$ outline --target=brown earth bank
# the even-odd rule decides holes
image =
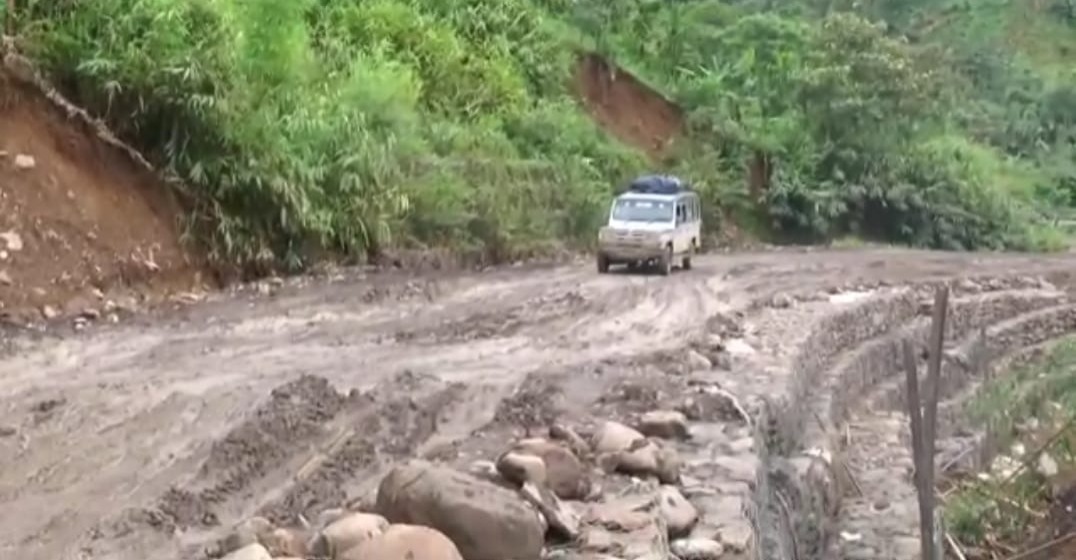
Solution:
[[[897,250],[789,251],[700,257],[694,270],[661,277],[621,273],[598,275],[588,262],[547,268],[502,269],[479,275],[421,275],[395,281],[347,276],[268,282],[167,314],[33,340],[18,340],[0,372],[0,558],[200,559],[221,554],[221,540],[237,522],[258,514],[279,525],[296,526],[335,507],[374,510],[382,477],[394,466],[418,457],[466,472],[496,458],[520,437],[546,435],[554,423],[593,436],[608,419],[639,427],[644,414],[656,410],[680,410],[692,437],[678,440],[679,429],[653,436],[680,458],[677,476],[661,478],[684,495],[699,513],[690,535],[725,547],[723,557],[816,558],[833,531],[807,522],[842,500],[852,513],[882,479],[892,487],[894,465],[856,462],[869,448],[832,451],[848,457],[864,492],[826,498],[826,470],[816,472],[800,450],[815,446],[809,418],[840,422],[839,406],[814,411],[814,403],[840,386],[843,409],[862,398],[843,360],[916,317],[922,283],[962,277],[954,340],[966,329],[1013,315],[1057,312],[1041,331],[1076,329],[1066,316],[1076,258],[1061,256],[948,254]],[[578,452],[595,489],[563,503],[578,510],[587,536],[574,544],[551,539],[544,556],[578,555],[581,546],[635,559],[634,537],[605,508],[625,507],[616,500],[668,489],[648,486],[646,470],[628,469],[638,478],[603,472],[607,465],[584,449]],[[862,545],[907,544],[909,527],[887,528],[884,520],[831,517],[863,535]],[[804,465],[807,486],[792,483]],[[879,548],[876,558],[906,558]],[[872,438],[855,436],[855,445],[867,446]],[[863,369],[881,377],[886,367]]]
[[[677,105],[627,71],[599,55],[591,53],[581,57],[576,67],[575,80],[575,89],[584,106],[599,125],[619,141],[643,151],[656,160],[666,153],[675,139],[683,131],[683,112]]]
[[[203,283],[198,265],[180,243],[180,208],[164,183],[118,148],[107,144],[38,89],[5,66],[0,66],[0,305],[6,318],[20,323],[44,315],[93,313],[131,306],[150,296],[185,291]]]

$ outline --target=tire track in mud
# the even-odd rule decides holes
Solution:
[[[211,304],[155,326],[116,327],[32,347],[0,365],[0,423],[19,426],[19,437],[0,439],[0,495],[8,513],[0,513],[0,525],[13,529],[0,538],[0,554],[45,559],[66,558],[83,545],[119,558],[168,557],[198,550],[227,522],[261,511],[279,518],[313,510],[345,493],[349,497],[365,495],[384,466],[408,454],[427,453],[466,463],[528,424],[540,424],[556,414],[579,412],[607,393],[628,395],[608,402],[610,413],[675,398],[681,381],[669,385],[669,375],[683,375],[682,351],[708,332],[755,337],[761,356],[732,360],[721,378],[746,390],[771,390],[788,377],[759,375],[780,365],[797,337],[787,334],[807,323],[747,321],[751,332],[735,333],[745,319],[766,309],[775,294],[811,297],[832,286],[892,284],[951,276],[963,271],[1032,273],[1063,268],[1068,262],[1057,258],[952,256],[902,251],[863,251],[712,256],[699,259],[693,271],[662,278],[623,274],[597,275],[587,266],[426,281],[411,296],[368,305],[356,300],[352,285],[314,286],[293,295]],[[243,453],[269,452],[276,460],[251,463],[245,476],[199,471],[233,439],[279,400],[293,402],[301,412],[278,412],[287,424],[314,435],[294,438],[265,426],[246,429],[254,441],[278,438],[291,447],[238,446],[239,461],[215,461],[241,471]],[[286,399],[264,396],[306,374],[322,378],[328,389],[317,394],[329,404],[316,406],[285,390]],[[60,414],[37,425],[23,422],[31,404],[56,397],[66,399]],[[190,526],[179,537],[143,527]],[[48,484],[62,472],[65,489],[56,494]],[[26,452],[7,454],[25,439],[31,442]],[[408,387],[405,370],[423,381]],[[355,387],[356,395],[338,393]]]

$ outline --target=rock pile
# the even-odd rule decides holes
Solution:
[[[522,439],[511,444],[495,460],[475,462],[468,473],[418,459],[395,467],[380,481],[375,502],[364,512],[333,509],[322,512],[312,525],[298,529],[274,527],[267,519],[254,518],[239,525],[221,546],[227,560],[309,559],[344,560],[539,560],[552,558],[663,559],[674,555],[682,560],[717,560],[744,553],[747,542],[722,542],[722,533],[700,522],[704,516],[680,486],[682,464],[675,446],[692,438],[688,417],[681,411],[655,410],[639,416],[632,426],[610,421],[600,423],[587,439],[566,425],[552,425],[548,437]]]

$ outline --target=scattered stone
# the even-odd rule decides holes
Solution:
[[[682,463],[677,452],[673,448],[659,445],[657,455],[658,461],[657,470],[655,474],[659,481],[664,484],[675,484],[679,483]]]
[[[366,513],[349,513],[329,523],[312,541],[309,548],[310,555],[317,557],[333,557],[340,552],[349,550],[383,533],[389,526],[388,521],[381,515]]]
[[[0,270],[0,284],[7,286],[10,286],[13,282],[11,277],[7,270]]]
[[[460,550],[446,535],[430,527],[404,524],[393,524],[382,534],[355,547],[337,556],[335,560],[463,560]]]
[[[708,370],[712,369],[713,365],[710,359],[703,355],[699,352],[694,350],[689,350],[687,354],[687,365],[693,370]]]
[[[256,543],[252,543],[230,553],[223,557],[221,560],[272,560],[272,557],[266,548],[260,544]]]
[[[558,443],[540,438],[522,440],[514,447],[513,451],[539,458],[544,465],[544,481],[560,499],[583,499],[589,494],[591,487],[590,480],[586,469],[578,457],[566,447]]]
[[[687,536],[698,521],[699,515],[697,510],[681,493],[675,486],[664,485],[658,491],[658,510],[666,523],[670,538],[678,538]]]
[[[4,242],[6,250],[13,252],[20,252],[23,248],[23,242],[21,237],[16,231],[8,231],[0,233],[0,239]]]
[[[273,524],[263,517],[254,517],[241,522],[234,527],[229,535],[222,540],[220,547],[224,553],[241,549],[250,545],[259,543],[274,530]]]
[[[0,425],[0,438],[4,438],[13,436],[17,434],[16,428],[9,426]]]
[[[742,456],[720,456],[708,461],[722,470],[731,481],[741,482],[751,484],[755,484],[758,478],[758,471],[760,467],[758,458],[750,455]]]
[[[1040,474],[1048,478],[1052,478],[1058,475],[1059,471],[1059,464],[1050,455],[1044,452],[1039,457],[1037,469]]]
[[[791,308],[794,304],[794,299],[786,293],[779,293],[774,295],[771,301],[771,306],[775,308],[782,309]]]
[[[517,485],[521,486],[527,483],[534,483],[542,485],[546,484],[546,466],[541,457],[517,452],[507,452],[498,459],[495,468],[503,478]]]
[[[525,499],[537,508],[546,519],[550,528],[569,540],[575,541],[579,536],[580,526],[580,518],[569,506],[558,499],[555,493],[544,487],[528,482],[523,485],[521,492]]]
[[[580,458],[586,457],[590,452],[590,447],[580,435],[569,427],[559,424],[553,424],[548,431],[551,438],[561,441],[568,445],[571,450]]]
[[[307,543],[309,540],[309,536],[300,531],[289,529],[279,528],[274,530],[259,541],[274,558],[285,557],[293,557],[306,558],[308,551]]]
[[[23,171],[32,169],[36,167],[36,161],[34,157],[26,154],[16,154],[14,161],[14,165],[17,170]]]
[[[636,440],[630,448],[615,454],[612,462],[613,470],[635,476],[648,476],[656,474],[658,467],[658,457],[659,447],[653,442],[642,438],[642,440]]]
[[[681,560],[718,560],[724,555],[724,548],[721,543],[711,539],[695,538],[689,539],[681,539],[673,541],[670,545],[671,550],[675,556]]]
[[[99,310],[92,308],[87,308],[82,310],[79,316],[81,318],[94,321],[98,320],[101,316],[101,312]]]
[[[647,511],[651,506],[654,500],[649,496],[630,496],[609,502],[596,503],[590,506],[584,518],[586,522],[600,526],[611,531],[630,532],[643,528],[653,522],[653,516]]]
[[[740,438],[729,443],[728,448],[729,452],[738,455],[740,455],[754,452],[755,442],[754,437],[747,437],[743,438]]]
[[[736,553],[744,553],[750,550],[752,546],[754,538],[754,532],[749,523],[744,521],[723,525],[719,530],[719,538],[721,543],[727,548]]]
[[[733,339],[726,342],[726,352],[734,356],[751,356],[756,354],[756,350],[742,339]]]
[[[593,444],[594,451],[599,454],[612,453],[616,453],[628,450],[635,442],[646,439],[641,433],[629,427],[617,422],[606,421],[594,435]]]
[[[711,384],[710,386],[701,387],[699,393],[689,396],[678,408],[689,420],[710,422],[723,421],[739,421],[750,425],[750,416],[734,394],[720,387]]]
[[[614,535],[608,530],[602,527],[593,526],[587,528],[582,532],[579,543],[580,549],[585,552],[612,553],[617,552],[620,548]]]
[[[349,512],[343,508],[331,508],[320,512],[315,520],[315,526],[319,532],[338,520],[346,516]]]
[[[50,320],[54,319],[59,316],[59,312],[56,308],[46,305],[41,308],[41,314],[46,320]]]
[[[682,412],[667,410],[656,410],[644,414],[640,420],[638,428],[639,432],[646,436],[668,439],[688,439],[689,433],[686,416]]]
[[[414,461],[393,469],[379,484],[376,510],[392,522],[427,526],[439,530],[455,543],[464,557],[470,560],[536,560],[540,558],[544,540],[544,526],[537,512],[521,500],[518,493],[466,474],[420,461]]]

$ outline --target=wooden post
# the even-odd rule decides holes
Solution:
[[[920,391],[915,352],[910,341],[904,340],[903,353],[907,387],[907,402],[912,438],[912,447],[920,515],[921,549],[922,560],[940,560],[942,553],[941,538],[935,504],[935,467],[934,462],[936,438],[936,415],[939,396],[940,376],[948,302],[948,289],[943,287],[936,291],[928,352],[928,364],[924,390],[926,400],[924,404]]]
[[[930,537],[931,555],[928,560],[942,560],[943,550],[937,516],[935,488],[936,484],[936,471],[935,464],[937,433],[936,422],[940,388],[940,375],[942,364],[946,323],[948,312],[948,301],[949,291],[947,287],[943,286],[936,291],[935,295],[927,373],[927,391],[923,422],[923,442],[925,449],[923,461],[925,476],[923,497],[927,502],[927,510],[930,514],[931,530]]]

